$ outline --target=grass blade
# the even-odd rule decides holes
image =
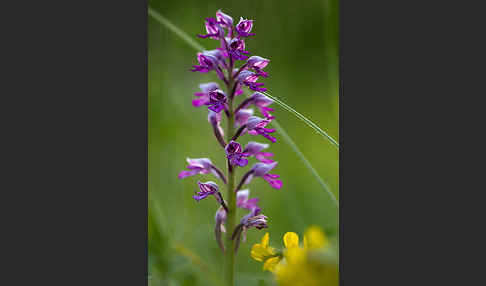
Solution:
[[[339,208],[339,204],[335,196],[316,171],[307,159],[284,129],[283,127],[278,124],[277,120],[273,119],[272,123],[282,135],[283,139],[287,142],[309,170],[316,178],[320,184],[329,195],[334,204]],[[185,33],[156,11],[149,6],[148,9],[149,15],[151,16],[172,31],[197,51],[202,51],[206,49],[196,42]],[[291,113],[303,121],[309,126],[331,142],[335,146],[339,149],[339,144],[331,137],[314,123],[283,102],[272,96],[267,93],[263,93],[267,96],[272,99],[278,104]]]
[[[276,97],[272,96],[266,92],[262,92],[264,94],[273,100],[278,104],[284,108],[284,109],[293,114],[300,119],[305,122],[308,126],[312,128],[318,133],[328,140],[338,149],[339,149],[339,143],[330,136],[325,132],[318,126],[307,118],[298,112],[294,109],[278,99]]]
[[[178,36],[183,39],[196,50],[201,51],[205,50],[203,46],[202,46],[184,32],[174,25],[162,15],[153,9],[149,6],[148,7],[148,14],[154,18],[156,20],[165,26],[170,30],[176,34]]]

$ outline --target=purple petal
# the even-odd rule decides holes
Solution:
[[[279,175],[271,174],[267,174],[263,176],[263,179],[268,182],[271,186],[272,187],[276,189],[280,189],[281,188],[283,184],[282,181],[275,179],[280,177]]]
[[[225,26],[225,27],[232,28],[233,24],[233,18],[228,15],[224,13],[220,10],[219,9],[216,13],[216,18],[218,22]]]
[[[242,151],[242,147],[241,146],[238,142],[231,140],[227,145],[225,148],[225,151],[227,155],[236,153],[240,153]]]
[[[255,176],[260,176],[260,177],[266,174],[271,170],[277,166],[278,162],[274,162],[270,164],[260,163],[256,163],[252,168],[254,177]]]
[[[251,141],[249,142],[248,142],[244,150],[244,152],[247,152],[253,155],[259,152],[264,149],[268,148],[269,146],[269,144],[264,144],[252,141]]]
[[[210,194],[204,193],[203,193],[199,195],[199,192],[198,195],[193,195],[193,197],[196,201],[200,202],[199,201],[207,197]]]
[[[198,174],[198,172],[196,171],[186,171],[184,170],[179,173],[178,178],[181,179],[191,176]]]
[[[224,104],[218,103],[208,107],[208,109],[209,109],[217,113],[220,113],[224,108]]]
[[[240,165],[238,166],[243,167],[247,165],[248,164],[248,160],[243,158],[241,158],[236,161],[237,165]]]
[[[192,100],[192,105],[195,107],[199,107],[206,104],[207,103],[209,99],[204,97],[205,98],[200,98]]]
[[[219,89],[219,85],[217,83],[213,82],[208,82],[210,83],[203,83],[199,85],[199,88],[204,92],[202,93],[206,94],[213,90]]]

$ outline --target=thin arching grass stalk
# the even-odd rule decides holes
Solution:
[[[194,48],[200,51],[204,50],[203,46],[202,46],[194,40],[183,31],[176,26],[174,25],[162,15],[153,9],[149,6],[148,7],[148,14],[161,23],[181,38],[183,39]]]
[[[304,163],[304,164],[316,178],[324,189],[331,197],[337,208],[340,208],[336,198],[327,185],[312,166],[311,164],[286,132],[284,128],[278,124],[277,120],[273,118],[272,122],[277,129],[282,133],[284,141],[286,141],[297,155]],[[171,30],[193,48],[197,51],[201,51],[205,50],[204,47],[197,43],[184,32],[174,25],[168,20],[149,6],[148,8],[149,14],[162,24]],[[339,149],[339,144],[320,128],[302,115],[289,106],[267,93],[264,94],[272,99],[277,103],[296,116],[301,119],[320,134],[329,140],[335,146]]]
[[[318,126],[307,118],[298,112],[294,109],[283,102],[277,98],[273,96],[272,96],[266,92],[263,92],[263,94],[275,101],[275,102],[281,106],[286,110],[294,115],[298,118],[305,122],[308,126],[315,130],[318,134],[322,135],[325,139],[329,140],[338,150],[339,148],[339,143],[325,132]]]

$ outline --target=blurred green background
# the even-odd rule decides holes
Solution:
[[[209,157],[218,167],[225,169],[225,156],[215,140],[207,120],[206,107],[194,108],[191,103],[200,82],[218,81],[215,75],[188,72],[192,64],[196,64],[196,50],[149,15],[148,22],[148,89],[149,195],[149,285],[213,285],[222,268],[222,254],[214,239],[213,233],[216,202],[210,199],[197,203],[191,198],[197,187],[197,180],[217,180],[210,176],[199,175],[180,180],[176,176],[186,165],[185,158]],[[271,76],[262,80],[269,92],[309,118],[339,142],[339,77],[338,54],[339,50],[338,1],[309,0],[303,1],[250,0],[244,1],[165,1],[149,1],[149,5],[207,49],[213,49],[218,45],[217,41],[197,38],[196,34],[205,32],[203,21],[207,17],[213,17],[218,9],[232,16],[236,24],[240,16],[254,20],[254,31],[257,35],[246,40],[247,51],[272,60],[265,69]],[[285,232],[292,231],[302,234],[309,225],[320,225],[337,244],[338,224],[338,211],[317,181],[277,132],[277,142],[266,150],[274,153],[279,164],[272,172],[280,175],[284,185],[280,190],[273,189],[261,179],[256,179],[249,185],[251,197],[260,197],[264,215],[269,216],[269,229],[249,231],[246,243],[242,243],[237,256],[237,285],[264,285],[273,283],[271,273],[261,271],[262,264],[252,259],[249,254],[251,246],[260,240],[265,231],[269,231],[271,244],[276,247],[283,247],[282,237]],[[335,195],[339,198],[339,155],[337,149],[294,116],[273,103],[274,114]],[[266,139],[245,135],[242,143],[252,140],[267,143]],[[238,179],[249,166],[238,170]]]

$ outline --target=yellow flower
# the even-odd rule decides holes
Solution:
[[[275,253],[273,248],[269,246],[269,233],[266,233],[262,238],[261,243],[259,244],[255,244],[252,246],[251,253],[251,257],[258,261],[262,262],[269,256],[273,256]]]
[[[294,248],[299,246],[299,237],[296,233],[292,232],[286,232],[283,238],[284,242],[284,244],[288,250],[289,249]]]
[[[286,233],[283,238],[286,248],[284,251],[284,260],[276,266],[274,272],[276,280],[280,286],[293,286],[297,285],[304,286],[337,286],[339,283],[339,276],[336,264],[327,261],[321,257],[331,250],[329,242],[323,231],[318,226],[312,226],[306,230],[303,241],[303,247],[299,245],[299,237],[296,233],[290,232]]]
[[[281,261],[281,257],[279,256],[275,256],[277,257],[268,258],[265,262],[263,266],[263,270],[267,270],[273,272],[275,271],[276,267],[279,263]]]
[[[269,246],[269,234],[267,233],[263,236],[261,242],[253,245],[251,252],[251,257],[258,261],[263,262],[263,270],[267,270],[273,272],[279,285],[288,286],[286,285],[319,286],[338,286],[338,274],[337,265],[327,262],[321,258],[327,253],[332,253],[329,242],[323,231],[318,226],[312,226],[306,230],[303,241],[303,245],[299,245],[299,235],[293,232],[287,232],[283,237],[285,249],[281,251]]]
[[[252,258],[260,262],[264,262],[263,266],[263,270],[274,271],[275,267],[281,261],[281,256],[276,252],[274,248],[269,246],[269,233],[266,233],[262,238],[261,243],[253,245],[250,253]]]
[[[321,229],[317,226],[310,226],[306,231],[304,237],[304,248],[309,249],[318,249],[322,248],[325,249],[329,247],[329,242],[327,238]]]

